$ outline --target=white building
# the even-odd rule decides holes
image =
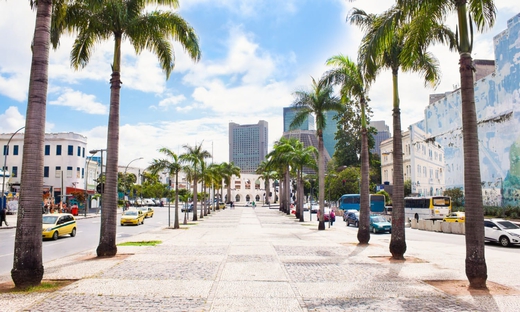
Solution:
[[[266,200],[264,196],[269,196],[269,194],[266,194],[265,185],[265,181],[256,174],[241,173],[240,177],[233,176],[231,180],[231,200],[238,204],[245,204],[254,201],[258,203],[262,203]],[[273,203],[275,198],[275,193],[273,187],[271,187],[270,190],[272,194],[271,195],[270,202]],[[227,189],[224,185],[223,197],[226,198],[227,194]],[[269,182],[273,183],[274,179]]]
[[[424,132],[416,127],[410,125],[409,130],[402,133],[403,156],[403,163],[404,181],[410,180],[412,185],[412,193],[421,196],[426,196],[441,195],[445,189],[445,169],[444,151],[440,144],[426,136]],[[380,146],[381,152],[381,172],[383,181],[393,185],[393,139],[389,139],[382,142]]]
[[[86,148],[87,142],[87,137],[76,133],[71,132],[67,133],[51,133],[45,134],[44,153],[44,170],[42,195],[48,193],[54,202],[58,202],[63,199],[63,195],[69,194],[75,190],[84,190],[86,185],[85,174],[85,169],[87,166]],[[11,133],[5,134],[0,134],[0,145],[3,146],[2,152],[5,162],[5,171],[9,173],[9,178],[6,182],[5,191],[10,193],[10,195],[15,196],[19,190],[21,180],[23,153],[24,133],[16,133],[13,137]],[[89,177],[87,180],[87,188],[92,191],[95,187],[94,180],[99,173],[96,162],[92,162],[88,167]],[[7,141],[12,137],[7,148]]]

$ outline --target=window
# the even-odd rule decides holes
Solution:
[[[80,174],[81,170],[80,172],[80,167],[77,167],[76,176],[76,178],[80,178]]]
[[[77,156],[81,157],[81,148],[79,145],[77,148]]]
[[[60,166],[56,166],[55,169],[55,178],[61,178],[61,175],[62,171]]]
[[[67,178],[72,178],[72,174],[73,168],[72,166],[68,166],[67,169]]]
[[[10,173],[12,173],[12,177],[17,177],[18,175],[18,168],[17,166],[13,166],[12,168],[12,172]]]
[[[45,156],[49,156],[50,154],[50,145],[45,145],[45,149],[44,150]]]
[[[4,145],[3,151],[3,155],[8,155],[8,146],[6,145]]]
[[[44,166],[44,178],[48,178],[49,176],[49,168],[48,166]]]
[[[85,148],[82,148],[82,156],[84,159],[85,155]]]
[[[13,155],[18,155],[19,153],[19,147],[18,145],[14,145],[13,148]]]
[[[421,166],[419,165],[417,165],[417,176],[420,177],[421,177]]]
[[[56,148],[56,155],[58,155],[58,156],[62,154],[62,147],[61,145],[57,145]]]
[[[81,178],[84,178],[85,168],[82,168],[81,171]]]
[[[73,155],[73,145],[68,145],[68,155],[71,156]]]

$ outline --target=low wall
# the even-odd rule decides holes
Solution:
[[[460,234],[465,235],[465,223],[451,222],[444,222],[439,220],[435,221],[431,220],[421,220],[420,219],[418,223],[414,218],[410,222],[410,228],[428,231],[442,232],[445,233]]]

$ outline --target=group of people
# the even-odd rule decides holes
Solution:
[[[43,210],[42,213],[65,213],[69,213],[72,211],[71,210],[67,205],[67,203],[61,203],[57,204],[53,203],[47,203],[43,206]]]

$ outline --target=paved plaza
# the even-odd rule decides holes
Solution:
[[[357,246],[356,232],[340,221],[324,231],[318,231],[316,220],[301,223],[275,209],[239,207],[214,213],[193,224],[178,230],[164,228],[132,237],[131,241],[161,240],[161,244],[151,247],[133,247],[119,246],[117,257],[97,259],[93,250],[45,264],[45,279],[70,279],[78,280],[56,292],[27,294],[13,293],[0,294],[0,311],[270,311],[520,311],[520,281],[510,274],[516,271],[516,266],[507,267],[507,260],[487,256],[489,281],[510,289],[513,293],[489,293],[475,295],[464,290],[458,295],[449,294],[425,281],[435,280],[466,280],[464,269],[465,247],[457,245],[424,244],[420,241],[407,241],[407,262],[390,262],[388,247],[390,234],[372,235],[369,246]],[[9,281],[11,276],[0,276],[0,282]],[[512,255],[518,255],[518,249],[506,250]]]

